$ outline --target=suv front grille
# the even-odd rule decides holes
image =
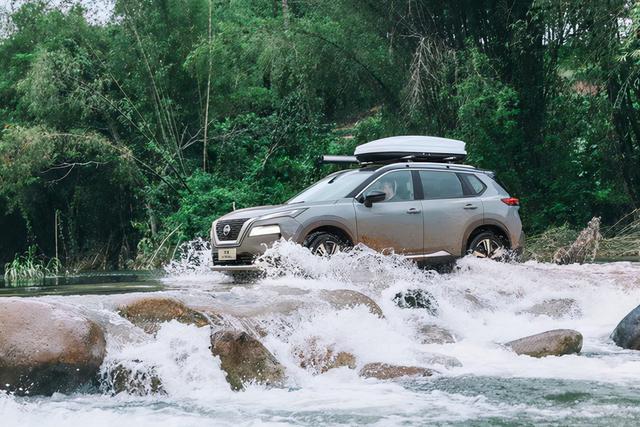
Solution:
[[[244,224],[249,218],[242,218],[240,219],[236,219],[219,221],[216,225],[216,234],[219,241],[233,241],[237,240],[241,229]],[[230,226],[227,230],[226,236],[224,232],[226,226]]]

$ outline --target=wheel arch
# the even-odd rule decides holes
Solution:
[[[340,223],[333,221],[324,221],[320,223],[315,223],[309,226],[305,227],[300,234],[298,240],[300,244],[303,244],[308,237],[312,234],[318,232],[325,232],[335,234],[348,241],[350,245],[354,245],[355,241],[354,237],[350,231]]]
[[[512,247],[512,246],[506,226],[498,221],[485,221],[481,223],[477,223],[469,227],[469,228],[465,234],[461,245],[463,257],[467,252],[470,242],[479,234],[486,231],[491,232],[501,237],[504,241],[508,249]]]

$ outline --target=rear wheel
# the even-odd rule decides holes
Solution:
[[[499,236],[490,231],[486,231],[480,233],[472,239],[469,245],[467,253],[479,258],[488,258],[496,260],[502,260],[506,255],[506,245],[503,239]]]
[[[327,232],[316,232],[309,235],[305,240],[303,244],[306,247],[315,255],[328,257],[351,246],[344,238],[333,233]]]

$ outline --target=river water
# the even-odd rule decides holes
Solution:
[[[268,276],[252,283],[235,283],[223,274],[210,273],[206,250],[187,252],[183,260],[169,265],[165,275],[128,276],[86,284],[72,283],[40,289],[0,291],[0,296],[19,295],[74,306],[106,327],[108,354],[102,369],[105,374],[115,363],[127,364],[138,371],[154,372],[160,379],[167,394],[138,396],[122,393],[114,395],[106,383],[99,389],[49,397],[21,397],[0,395],[1,426],[89,426],[354,425],[636,425],[640,415],[640,352],[621,350],[608,337],[619,321],[640,302],[640,262],[619,262],[564,266],[537,263],[505,264],[470,258],[461,259],[453,274],[425,272],[394,256],[381,256],[365,249],[323,260],[312,256],[305,250],[287,243],[276,247],[263,262]],[[250,384],[244,392],[231,392],[217,359],[210,354],[209,330],[172,322],[165,324],[154,338],[143,333],[116,314],[118,305],[149,292],[176,297],[197,308],[221,312],[236,318],[239,326],[250,328],[258,324],[267,334],[261,341],[287,369],[287,383],[283,389]],[[389,381],[362,378],[346,367],[316,375],[300,367],[294,351],[309,344],[311,338],[315,344],[353,353],[359,366],[371,362],[431,367],[440,373],[432,377]],[[524,336],[557,328],[577,329],[585,336],[582,354],[538,359],[514,354],[499,344]],[[378,319],[363,306],[338,309],[316,298],[322,289],[352,289],[374,298],[386,316]],[[398,291],[417,288],[429,291],[438,302],[438,313],[396,307],[392,299]],[[427,323],[451,330],[458,342],[446,344],[421,344],[418,330]],[[532,314],[532,306],[547,306],[550,300],[562,301],[565,307],[560,313]],[[445,367],[433,353],[457,358],[462,366]]]

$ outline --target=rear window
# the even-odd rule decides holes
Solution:
[[[459,174],[460,178],[462,181],[465,188],[465,195],[475,196],[483,193],[486,187],[484,183],[480,179],[474,175],[470,174]]]
[[[456,173],[450,172],[428,171],[419,171],[425,199],[459,198],[464,196],[462,184]]]

